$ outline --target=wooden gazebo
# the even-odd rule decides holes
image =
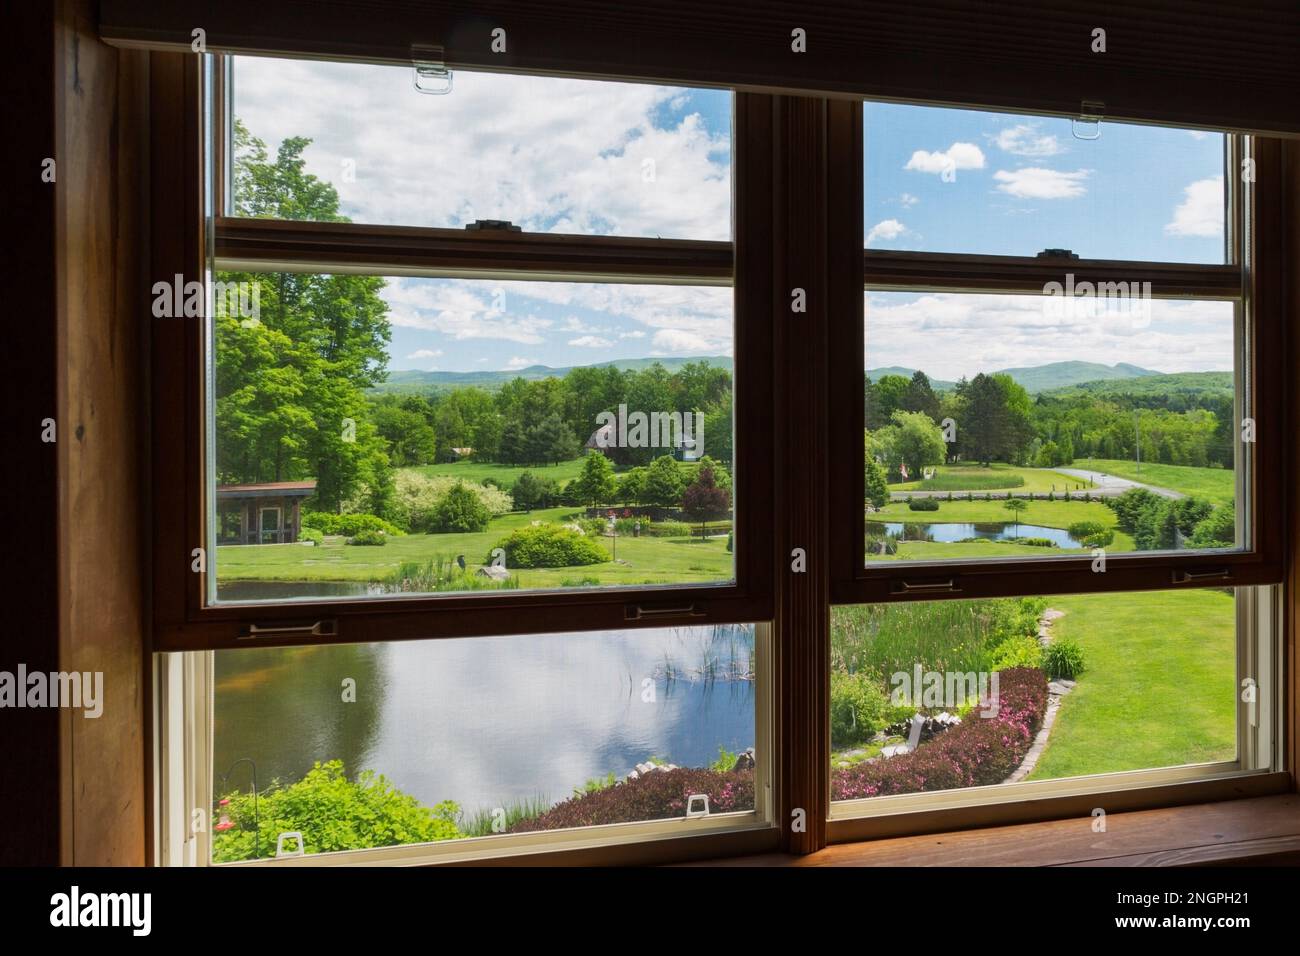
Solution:
[[[301,501],[315,493],[316,481],[299,481],[217,486],[218,542],[222,544],[264,544],[297,542],[301,529]]]

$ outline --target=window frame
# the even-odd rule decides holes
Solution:
[[[746,413],[766,456],[759,462],[771,503],[750,591],[710,602],[709,617],[682,623],[772,621],[772,826],[728,843],[729,835],[668,839],[658,850],[636,847],[560,851],[545,861],[637,862],[781,849],[809,853],[831,842],[1066,816],[1105,797],[1107,810],[1280,792],[1294,787],[1295,660],[1279,656],[1275,665],[1289,692],[1278,700],[1277,742],[1287,771],[1108,792],[1102,787],[1076,796],[833,821],[829,799],[829,621],[831,604],[936,598],[936,594],[898,595],[852,571],[864,556],[850,545],[863,539],[836,518],[843,500],[861,502],[861,459],[845,452],[844,434],[860,449],[863,297],[868,270],[888,265],[862,248],[862,102],[854,95],[736,92],[733,109],[733,244],[737,355],[743,330],[770,380],[770,400],[737,407],[736,431]],[[152,323],[153,472],[154,534],[152,652],[248,647],[232,633],[246,606],[227,605],[215,616],[192,599],[203,590],[189,570],[190,549],[202,531],[202,487],[176,480],[175,461],[202,461],[202,443],[191,426],[202,414],[202,393],[193,374],[204,337],[192,322]],[[196,56],[171,51],[150,56],[151,275],[194,274],[212,253],[202,204],[204,89]],[[1283,243],[1295,205],[1275,200],[1240,210],[1243,228],[1251,229],[1253,260],[1242,264],[1256,350],[1249,390],[1251,408],[1270,401],[1279,413],[1258,424],[1252,487],[1256,500],[1280,511],[1293,496],[1286,482],[1298,454],[1282,444],[1295,399],[1284,373],[1291,343],[1283,327],[1289,302]],[[410,602],[400,609],[365,606],[348,614],[346,635],[286,637],[257,641],[259,647],[664,625],[674,618],[627,621],[628,591],[589,600],[553,600],[457,614],[447,599],[438,599],[449,615],[432,614]],[[952,598],[1077,591],[1169,589],[1171,564],[1197,571],[1196,555],[1160,556],[1148,567],[1131,564],[1102,582],[1062,569],[1044,575],[1042,563],[1004,562]],[[1284,545],[1293,550],[1295,526],[1278,514],[1256,529],[1253,552],[1234,556],[1232,585],[1270,584],[1280,580]],[[1296,156],[1277,139],[1254,139],[1258,194],[1284,197],[1283,172],[1294,173]],[[243,220],[226,224],[227,255],[256,254],[274,262],[274,228],[239,235]],[[423,230],[414,250],[406,227],[387,227],[385,257],[404,245],[415,258],[446,254],[433,230]],[[155,694],[155,779],[189,776],[158,753],[169,737],[165,700]],[[791,321],[789,289],[806,286],[810,312]],[[793,547],[807,550],[808,574],[787,574]],[[309,621],[302,603],[277,614],[286,624]],[[154,688],[166,683],[158,669],[179,656],[154,653]],[[927,254],[911,254],[907,268],[935,268]],[[786,454],[792,435],[812,458]],[[1295,622],[1289,613],[1281,625],[1293,647]],[[518,251],[499,245],[498,267]],[[154,808],[154,824],[168,823],[166,809]],[[274,608],[258,604],[254,616],[264,620]],[[357,237],[336,232],[341,249]],[[830,416],[833,402],[850,421]],[[804,826],[782,825],[795,814]],[[612,241],[595,236],[594,249]]]
[[[774,569],[766,542],[772,522],[772,343],[764,300],[754,296],[755,282],[766,281],[736,250],[764,225],[746,212],[753,159],[762,155],[762,133],[753,133],[733,91],[733,242],[476,231],[404,226],[261,220],[208,214],[207,197],[224,197],[228,173],[220,159],[226,128],[226,55],[153,54],[151,92],[153,181],[152,275],[210,276],[209,262],[227,270],[249,265],[260,271],[352,271],[370,274],[653,282],[733,286],[733,370],[736,491],[734,577],[731,583],[648,585],[610,588],[353,599],[321,598],[278,603],[206,603],[213,554],[199,565],[193,549],[210,547],[208,507],[207,352],[210,320],[155,319],[152,340],[155,492],[153,580],[154,644],[156,651],[372,641],[763,621],[772,620]]]
[[[1277,140],[1229,135],[1224,174],[1233,187],[1225,240],[1229,250],[1227,264],[1191,264],[1092,259],[1048,260],[1026,257],[863,249],[852,275],[841,276],[845,298],[850,281],[859,290],[858,314],[836,324],[831,373],[832,402],[841,412],[830,450],[834,514],[850,516],[835,523],[833,604],[1081,592],[1149,590],[1173,586],[1275,584],[1282,580],[1284,567],[1283,523],[1261,518],[1261,503],[1283,501],[1285,423],[1281,402],[1266,397],[1284,395],[1284,323],[1281,275],[1282,224],[1277,205],[1259,197],[1278,194],[1281,186],[1280,144]],[[1238,420],[1270,407],[1275,413],[1256,420],[1256,442],[1237,442],[1238,523],[1247,543],[1234,551],[1130,552],[1108,554],[1105,574],[1093,573],[1090,556],[867,563],[863,552],[866,518],[864,510],[862,368],[867,323],[862,319],[862,296],[871,291],[1021,293],[1041,294],[1046,282],[1060,281],[1065,271],[1091,281],[1151,281],[1155,298],[1237,300],[1235,341]],[[1235,172],[1246,157],[1255,160],[1255,180],[1243,184]],[[858,201],[855,244],[862,244],[863,211]]]

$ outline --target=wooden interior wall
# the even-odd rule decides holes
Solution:
[[[148,353],[148,311],[142,278],[146,144],[146,53],[114,49],[98,41],[92,0],[62,0],[56,8],[54,73],[57,168],[55,258],[57,265],[59,550],[59,670],[103,673],[102,716],[88,719],[78,710],[61,709],[61,862],[83,866],[140,865],[146,863],[146,674],[145,555],[144,376]]]

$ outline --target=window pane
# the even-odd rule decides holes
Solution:
[[[722,240],[731,235],[731,92],[623,83],[454,71],[452,90],[445,95],[426,95],[413,88],[413,68],[237,56],[233,62],[234,215],[289,219],[345,219],[365,223],[460,228],[479,220],[508,220],[528,231]],[[277,163],[293,167],[291,177],[278,183],[309,182],[304,199],[266,192]]]
[[[1213,263],[1225,262],[1225,139],[1223,134],[1102,122],[1098,139],[1076,139],[1069,119],[875,103],[864,104],[866,247],[934,252],[1033,256],[1047,249],[1069,249],[1084,258]],[[1092,136],[1098,129],[1080,124],[1079,135]]]
[[[756,628],[747,625],[215,652],[213,858],[217,863],[273,855],[278,833],[300,831],[310,853],[684,817],[692,794],[707,794],[709,815],[754,811]],[[259,799],[253,806],[254,773]]]
[[[867,561],[1027,558],[1149,550],[1222,549],[1237,545],[1234,457],[1242,432],[1234,424],[1234,304],[1129,297],[871,292],[866,294],[865,410]]]
[[[728,582],[733,581],[732,294],[726,288],[242,273],[219,275],[233,293],[220,295],[215,331],[213,534],[217,539],[214,599],[236,601],[446,592]]]
[[[831,757],[832,799],[843,800],[1236,760],[1236,610],[1232,591],[1215,589],[848,606],[832,608]]]

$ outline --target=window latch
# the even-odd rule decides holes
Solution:
[[[412,46],[411,52],[414,69],[413,85],[418,92],[430,95],[444,95],[451,92],[453,79],[452,72],[445,62],[443,48],[439,46],[417,44]]]
[[[1081,140],[1098,140],[1101,134],[1100,124],[1105,112],[1105,103],[1098,101],[1090,101],[1086,100],[1081,103],[1080,115],[1072,120],[1071,132],[1074,138]]]
[[[318,636],[337,636],[337,625],[333,619],[305,624],[290,624],[270,626],[260,626],[255,623],[241,624],[237,638],[243,640],[274,636],[295,636],[299,637]]]

